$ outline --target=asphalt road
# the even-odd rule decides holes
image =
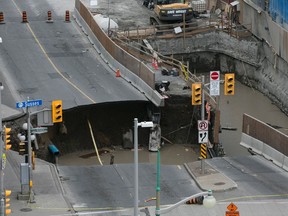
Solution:
[[[96,52],[86,37],[79,29],[77,25],[70,14],[70,22],[64,22],[65,12],[67,9],[71,11],[74,7],[74,1],[66,1],[62,2],[45,0],[39,1],[34,0],[27,2],[13,0],[11,1],[0,1],[0,7],[4,14],[5,24],[0,25],[0,36],[4,42],[0,46],[0,65],[2,77],[5,89],[11,93],[13,99],[8,97],[3,98],[3,102],[15,108],[15,101],[19,101],[38,99],[42,99],[45,106],[50,106],[51,101],[57,99],[63,100],[64,109],[68,109],[76,106],[115,101],[147,101],[146,97],[123,79],[115,77],[115,72],[105,64]],[[48,10],[52,10],[53,23],[46,23]],[[22,23],[22,11],[26,11],[29,23]]]
[[[70,203],[72,203],[74,209],[78,211],[93,211],[103,209],[130,208],[133,206],[134,194],[134,179],[133,164],[114,164],[116,165],[92,166],[59,166],[59,173],[63,180],[64,178],[63,184],[64,188],[68,195]],[[192,194],[200,192],[200,191],[183,166],[165,165],[161,167],[161,203],[162,205],[174,203]],[[139,164],[139,206],[150,206],[152,202],[146,202],[144,201],[155,196],[156,190],[156,164]]]

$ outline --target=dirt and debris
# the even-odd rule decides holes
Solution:
[[[86,0],[86,4],[92,13],[97,14],[101,14],[106,16],[113,20],[118,24],[120,29],[137,28],[137,26],[141,26],[141,27],[150,25],[150,21],[149,18],[151,14],[152,16],[154,12],[148,9],[144,6],[143,5],[143,1],[141,0],[129,0],[129,2],[120,0],[97,0],[97,4],[91,5]]]

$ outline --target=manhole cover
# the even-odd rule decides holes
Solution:
[[[222,182],[218,182],[213,185],[224,185],[226,183]]]
[[[30,208],[23,208],[19,210],[23,212],[29,212],[33,210]]]

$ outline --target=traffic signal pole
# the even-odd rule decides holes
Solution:
[[[30,202],[32,202],[34,201],[34,197],[32,193],[33,192],[32,189],[33,184],[32,177],[32,154],[31,137],[31,125],[30,127],[31,118],[29,110],[29,108],[27,105],[27,133],[28,151],[28,159],[29,177],[29,198]],[[29,100],[30,99],[26,100],[29,101]]]

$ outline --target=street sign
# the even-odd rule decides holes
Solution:
[[[16,104],[16,108],[23,108],[28,107],[41,106],[42,104],[42,100],[38,99],[40,100],[33,100],[29,101],[17,102]]]
[[[38,134],[40,134],[48,132],[48,128],[46,127],[40,127],[36,128],[31,128],[31,133]]]
[[[236,211],[238,208],[235,204],[231,202],[227,207],[228,211],[226,211],[226,216],[239,216],[239,211]]]
[[[240,216],[239,211],[233,211],[235,212],[227,211],[226,212],[226,216],[239,216],[239,214]]]
[[[42,100],[33,100],[31,101],[27,101],[26,103],[27,107],[41,106],[42,104]]]
[[[210,96],[219,96],[220,94],[220,72],[218,71],[210,71]]]
[[[208,120],[198,120],[198,130],[201,131],[208,131]]]
[[[42,112],[38,112],[37,115],[37,125],[40,126],[53,126],[52,117],[52,115],[51,110],[43,110]]]
[[[24,102],[17,102],[16,104],[16,108],[25,108],[26,106],[26,101]]]
[[[208,131],[198,131],[198,143],[208,143]]]
[[[219,80],[219,71],[211,71],[210,74],[210,80]]]
[[[232,201],[227,207],[228,211],[229,211],[233,212],[237,210],[238,208]]]

